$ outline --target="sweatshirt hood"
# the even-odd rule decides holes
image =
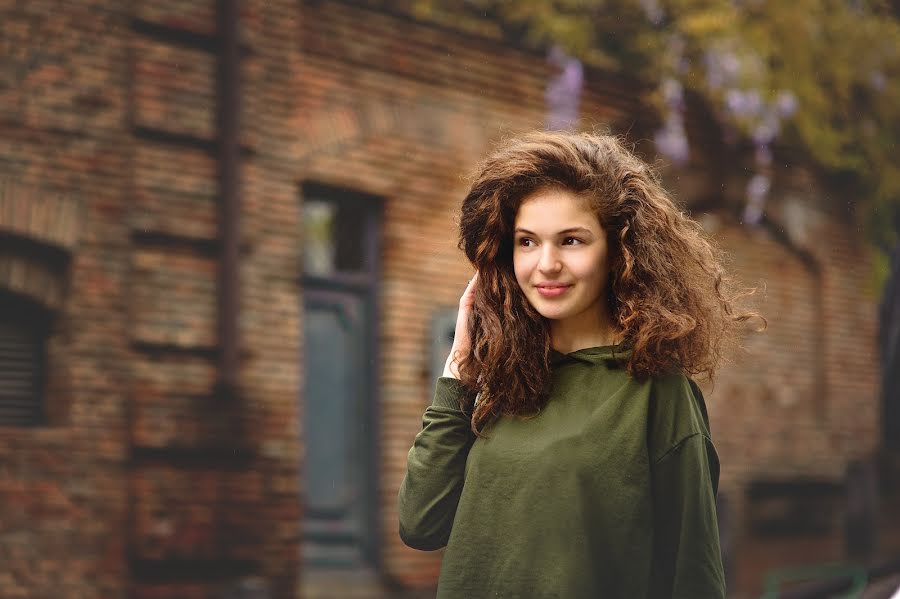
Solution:
[[[550,350],[550,364],[552,368],[556,368],[571,363],[583,362],[588,364],[615,363],[620,363],[628,360],[631,356],[632,350],[623,343],[616,345],[612,345],[583,348],[566,354],[560,352],[552,348]]]

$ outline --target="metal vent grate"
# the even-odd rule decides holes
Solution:
[[[39,372],[42,353],[43,337],[35,326],[26,319],[22,322],[13,321],[8,317],[0,321],[0,426],[32,426],[40,423],[42,412],[39,385]]]

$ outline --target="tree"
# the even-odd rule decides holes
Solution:
[[[892,224],[900,212],[900,162],[893,157],[900,134],[900,28],[895,7],[884,0],[570,0],[405,0],[400,2],[420,17],[436,19],[504,37],[537,49],[557,43],[589,65],[625,73],[648,85],[647,101],[658,109],[664,125],[657,138],[657,146],[677,161],[679,148],[679,116],[685,91],[704,98],[721,126],[754,143],[761,173],[772,158],[772,144],[801,152],[823,171],[856,191],[838,201],[851,203],[860,223],[864,223],[870,240],[886,255],[898,240]],[[754,194],[764,197],[769,185],[764,177],[753,179],[748,187],[749,208],[753,208]]]

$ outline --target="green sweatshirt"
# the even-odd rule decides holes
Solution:
[[[531,419],[504,417],[495,420],[476,441],[468,418],[457,406],[464,387],[457,379],[441,377],[408,457],[408,470],[399,492],[399,525],[401,538],[408,546],[426,551],[446,547],[438,584],[438,599],[651,598],[707,599],[724,597],[725,589],[715,509],[719,463],[710,435],[705,404],[697,385],[681,374],[636,382],[613,357],[628,357],[619,346],[584,348],[566,355],[553,350],[551,398],[539,414]]]

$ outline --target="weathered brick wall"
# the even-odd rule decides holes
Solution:
[[[466,187],[465,175],[500,136],[544,125],[543,90],[549,73],[540,56],[335,0],[312,3],[254,0],[242,2],[242,112],[241,395],[235,404],[222,404],[216,389],[217,167],[215,157],[215,17],[213,0],[119,3],[36,0],[0,8],[0,28],[7,55],[0,96],[0,176],[41,195],[65,196],[82,208],[70,226],[79,242],[64,249],[63,296],[48,346],[48,427],[0,430],[0,537],[0,586],[5,596],[204,598],[234,578],[259,575],[277,597],[293,596],[298,577],[300,424],[296,400],[303,374],[300,313],[300,184],[313,181],[361,190],[385,198],[378,342],[381,355],[380,505],[384,575],[406,586],[434,585],[441,555],[408,550],[396,535],[396,497],[408,450],[431,396],[429,325],[435,309],[455,306],[470,271],[457,250],[454,219]],[[873,298],[864,293],[868,259],[842,215],[812,213],[799,255],[762,230],[749,230],[724,217],[706,223],[733,257],[734,272],[748,284],[766,283],[760,307],[770,319],[770,332],[745,340],[750,353],[723,371],[709,398],[716,442],[723,460],[722,488],[738,498],[745,482],[762,475],[840,476],[847,460],[873,450],[877,419]],[[649,126],[636,112],[635,89],[601,73],[589,73],[583,109],[585,123],[646,136]],[[666,179],[680,198],[716,199],[721,155],[709,148],[695,156],[691,168]],[[786,179],[775,194],[819,194],[806,183]]]
[[[810,211],[810,240],[807,249],[815,270],[763,231],[751,231],[729,224],[715,234],[734,261],[734,271],[745,283],[759,287],[756,303],[770,322],[766,333],[748,336],[743,340],[747,353],[737,353],[711,389],[711,414],[727,482],[739,484],[754,476],[785,477],[801,475],[837,479],[843,477],[848,459],[871,457],[878,444],[879,398],[878,394],[876,332],[877,299],[872,296],[867,253],[855,237],[855,231],[832,217]]]
[[[241,164],[240,361],[240,396],[230,404],[216,391],[218,232],[216,143],[216,71],[215,3],[210,0],[193,2],[135,3],[133,105],[135,140],[135,201],[129,214],[133,240],[130,333],[138,354],[135,361],[132,431],[138,462],[133,471],[135,574],[133,584],[141,597],[211,596],[238,578],[261,577],[273,597],[294,596],[299,572],[300,489],[297,475],[301,454],[298,431],[297,392],[300,333],[297,278],[299,205],[294,171],[298,142],[284,126],[292,116],[297,83],[289,75],[297,54],[294,42],[298,14],[292,2],[241,2]]]
[[[244,88],[241,139],[243,148],[242,291],[240,395],[231,405],[216,395],[217,196],[215,2],[36,2],[3,4],[0,15],[5,60],[0,98],[0,178],[15,188],[2,196],[9,205],[27,205],[32,200],[78,206],[69,226],[78,244],[64,243],[56,250],[62,264],[44,269],[28,255],[2,255],[3,284],[56,311],[48,345],[47,423],[35,429],[0,429],[0,503],[8,507],[0,519],[0,592],[5,597],[209,597],[238,578],[262,577],[273,597],[294,596],[298,573],[300,453],[297,410],[299,322],[296,280],[299,251],[295,137],[285,132],[297,84],[290,74],[298,15],[293,2],[241,2]],[[0,225],[17,237],[52,246],[56,231],[30,230],[6,219]]]
[[[128,568],[124,533],[128,513],[127,486],[123,469],[128,453],[126,407],[129,347],[125,321],[128,230],[123,216],[126,191],[129,137],[123,128],[126,102],[126,20],[116,3],[98,1],[77,3],[42,0],[25,3],[4,3],[0,9],[0,41],[4,58],[0,91],[0,178],[14,183],[16,190],[6,199],[33,206],[42,201],[56,211],[71,205],[78,216],[60,224],[73,243],[60,245],[36,215],[33,230],[15,226],[10,215],[3,216],[4,233],[52,250],[49,271],[64,293],[61,301],[23,291],[56,313],[47,347],[47,398],[48,426],[38,429],[0,428],[0,593],[5,597],[117,597],[125,592]],[[27,252],[18,258],[29,262],[42,254]],[[3,288],[16,288],[12,281],[3,281]]]
[[[772,207],[780,238],[785,232],[793,239],[790,248],[774,240],[771,232],[704,220],[731,257],[734,273],[746,284],[758,287],[755,303],[770,322],[765,334],[748,334],[743,340],[745,351],[736,353],[712,386],[706,384],[713,434],[722,464],[720,492],[728,498],[730,535],[736,551],[733,585],[744,597],[759,596],[764,576],[771,569],[794,565],[843,561],[847,559],[844,531],[844,504],[841,493],[808,498],[803,508],[826,517],[830,525],[822,534],[783,534],[775,537],[756,533],[752,516],[787,514],[787,500],[775,498],[751,503],[747,491],[750,482],[806,480],[843,482],[850,460],[872,461],[880,445],[880,403],[877,347],[877,300],[872,290],[870,257],[846,215],[813,210],[809,201],[823,193],[814,184],[787,180],[773,191],[781,204]],[[890,525],[882,522],[880,535],[890,535]]]

